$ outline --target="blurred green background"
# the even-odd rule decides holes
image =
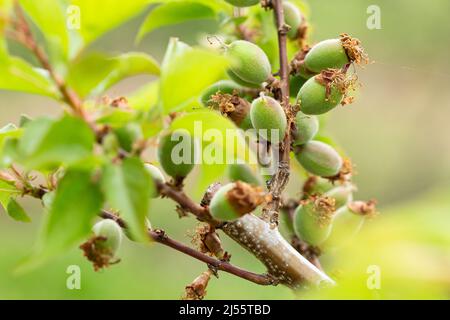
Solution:
[[[355,276],[352,281],[343,280],[343,284],[337,292],[299,293],[300,297],[323,298],[359,297],[364,298],[450,298],[450,132],[450,59],[450,25],[448,21],[450,2],[446,0],[422,1],[394,0],[308,0],[314,41],[335,37],[342,32],[347,32],[361,40],[374,63],[358,71],[363,86],[354,104],[334,111],[329,122],[330,130],[351,157],[357,168],[358,199],[377,198],[383,217],[371,224],[360,242],[373,244],[373,238],[379,239],[376,245],[324,257],[326,270],[335,276],[348,271],[348,275],[365,273],[367,264],[380,264],[386,275],[385,287],[374,293],[365,288],[365,278]],[[13,222],[4,214],[0,214],[0,299],[42,299],[53,298],[76,299],[177,299],[182,295],[184,287],[205,269],[204,265],[159,245],[147,247],[128,242],[121,249],[122,263],[96,274],[77,248],[33,273],[18,277],[12,272],[16,264],[30,252],[36,237],[42,212],[38,202],[27,199],[24,203],[34,222],[26,225]],[[133,40],[144,14],[111,33],[93,45],[92,49],[109,52],[146,51],[161,59],[170,36],[175,36],[194,45],[203,34],[216,32],[218,25],[208,21],[190,23],[162,29],[147,36],[138,48],[134,47]],[[207,299],[291,299],[297,297],[285,287],[263,288],[220,272],[220,279],[211,279]],[[60,106],[45,98],[9,92],[0,92],[0,118],[2,123],[17,122],[21,114],[35,116],[60,113]],[[163,228],[176,239],[189,242],[188,232],[196,227],[193,219],[178,220],[172,203],[162,200],[153,201],[150,215],[153,226]],[[258,261],[223,236],[226,249],[232,253],[234,264],[259,272],[265,271]],[[82,290],[67,290],[66,285],[68,265],[80,265],[82,273]],[[381,9],[382,30],[369,30],[366,26],[368,5],[378,5]],[[148,78],[136,77],[110,90],[111,96],[125,95]],[[398,257],[392,257],[384,250],[405,242],[411,245],[406,248],[399,246]],[[359,261],[349,267],[338,263],[340,257],[347,258]],[[290,189],[298,188],[299,182],[293,178]],[[409,273],[423,275],[423,277],[409,277]]]

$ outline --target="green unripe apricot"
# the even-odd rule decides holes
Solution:
[[[334,218],[332,231],[328,240],[324,244],[324,249],[327,250],[343,246],[351,241],[359,232],[368,218],[375,214],[375,208],[373,204],[358,201],[354,202],[351,202],[337,210]],[[364,212],[359,209],[362,207],[369,210]]]
[[[339,208],[345,206],[350,202],[353,200],[353,193],[355,189],[354,185],[349,184],[345,184],[345,185],[338,186],[330,190],[324,194],[326,196],[335,200],[335,204],[336,208]]]
[[[253,127],[258,130],[268,130],[266,135],[264,131],[258,132],[262,138],[268,141],[272,141],[277,143],[282,141],[285,135],[287,126],[287,121],[285,113],[282,107],[278,101],[268,96],[262,96],[253,101],[250,113],[251,120]],[[278,130],[274,132],[275,136],[272,135],[272,130]]]
[[[161,183],[161,184],[165,183],[165,178],[160,170],[155,166],[151,164],[145,164],[145,167],[148,172],[154,181],[155,183],[155,189],[150,196],[153,198],[155,198],[159,197],[159,194],[156,187],[156,184]]]
[[[316,141],[311,141],[299,148],[298,153],[296,153],[296,158],[303,167],[304,169],[313,174],[323,177],[332,177],[337,175],[340,171],[343,165],[343,161],[339,154],[330,146],[322,142]]]
[[[239,77],[232,71],[231,70],[227,70],[227,73],[230,79],[237,84],[243,87],[248,88],[261,89],[262,87],[262,85],[260,84],[256,84],[245,81]]]
[[[124,127],[116,129],[115,132],[119,143],[121,148],[130,153],[133,149],[134,144],[137,140],[142,139],[144,138],[143,132],[141,126],[135,123],[130,123]]]
[[[319,73],[324,70],[329,68],[334,69],[339,69],[350,62],[345,49],[344,48],[341,39],[330,39],[318,43],[309,51],[305,58],[305,67],[312,72]]]
[[[294,216],[294,231],[299,238],[311,245],[318,246],[328,239],[331,233],[332,228],[333,214],[334,209],[332,208],[328,209],[322,208],[317,201],[321,201],[320,199],[318,200],[312,200],[307,203],[300,205],[296,210]]]
[[[204,106],[209,106],[212,96],[219,93],[226,94],[232,94],[235,92],[239,92],[242,88],[241,86],[232,81],[227,80],[223,80],[216,83],[215,83],[209,87],[203,92],[201,97],[201,101]]]
[[[308,80],[301,88],[298,94],[297,99],[300,104],[300,109],[304,114],[311,115],[318,115],[323,114],[331,110],[337,106],[343,100],[343,95],[339,89],[335,85],[331,85],[329,95],[327,95],[327,90],[326,86],[318,82],[316,78],[314,77]]]
[[[176,179],[183,179],[192,171],[195,165],[196,153],[195,141],[187,131],[183,130],[177,130],[164,134],[160,139],[158,150],[158,159],[163,169],[167,174]]]
[[[306,115],[299,111],[296,116],[295,122],[296,126],[296,130],[294,134],[294,138],[293,142],[294,146],[299,146],[304,144],[308,142],[314,138],[317,134],[319,130],[319,122],[318,118],[314,116],[310,116]]]
[[[289,38],[294,39],[297,37],[299,27],[300,27],[303,22],[303,18],[302,14],[297,6],[292,3],[288,1],[284,1],[283,3],[284,15],[286,24],[290,26],[291,28],[288,32],[287,34]]]
[[[304,191],[304,195],[307,197],[314,195],[321,195],[333,189],[334,187],[333,183],[329,180],[321,177],[315,176],[311,176],[305,184]]]
[[[240,181],[253,185],[258,186],[263,185],[261,178],[256,176],[254,172],[248,166],[244,164],[231,164],[228,169],[228,173],[229,179],[233,182]]]
[[[110,250],[112,255],[115,255],[120,246],[122,242],[122,230],[120,226],[116,222],[112,220],[103,220],[94,225],[93,230],[94,234],[98,237],[103,237],[107,239],[103,242],[100,243],[102,247]]]
[[[231,43],[227,48],[226,54],[231,59],[232,65],[230,69],[231,70],[233,79],[237,78],[242,80],[243,82],[259,86],[271,76],[271,66],[268,57],[262,49],[256,45],[248,41],[238,40]]]
[[[235,6],[240,7],[247,7],[255,5],[260,3],[260,0],[224,0],[227,2]]]
[[[230,221],[238,218],[253,211],[263,202],[265,198],[261,193],[261,189],[250,185],[246,183],[238,181],[233,183],[228,184],[222,187],[216,192],[211,201],[209,208],[212,215],[217,219],[225,221]]]

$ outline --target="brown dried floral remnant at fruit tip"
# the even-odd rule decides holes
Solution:
[[[301,205],[313,205],[313,210],[320,226],[325,227],[329,225],[336,210],[335,203],[336,205],[336,201],[334,198],[330,197],[316,195],[312,195],[307,199],[301,201]]]
[[[362,201],[356,201],[349,204],[348,203],[348,208],[353,212],[362,216],[364,216],[370,218],[374,218],[379,214],[376,209],[377,200],[370,200],[366,202]]]
[[[353,164],[350,159],[347,158],[343,160],[343,164],[341,170],[340,168],[340,172],[335,176],[327,178],[333,183],[337,181],[344,183],[350,181],[354,173]]]
[[[229,202],[239,215],[244,215],[249,213],[255,210],[258,206],[271,200],[271,196],[264,192],[263,188],[259,187],[255,187],[243,182],[238,181],[235,184],[234,188],[230,190],[227,194],[227,198]]]
[[[342,44],[345,50],[350,61],[354,62],[359,65],[366,64],[368,64],[370,61],[368,56],[361,45],[361,41],[357,38],[353,38],[347,34],[345,33],[344,33],[340,35]]]
[[[206,289],[210,280],[212,272],[209,270],[204,272],[193,281],[192,283],[185,287],[185,292],[182,298],[184,300],[203,300],[207,293]]]
[[[219,92],[211,97],[209,101],[209,105],[213,108],[218,110],[224,115],[230,118],[235,124],[240,125],[249,113],[251,106],[249,102],[244,99],[240,98],[237,91],[232,94],[223,94]]]
[[[326,101],[328,101],[331,95],[332,88],[336,88],[343,96],[341,103],[342,106],[353,103],[354,97],[350,95],[350,91],[355,91],[356,87],[359,86],[358,75],[354,73],[348,76],[346,74],[346,70],[342,69],[326,69],[316,76],[315,77],[316,81],[322,85],[326,87]]]
[[[84,256],[92,263],[95,271],[99,271],[101,269],[109,267],[110,265],[119,263],[121,261],[118,259],[113,261],[114,255],[110,248],[104,246],[104,242],[108,239],[105,237],[99,236],[95,236],[90,239],[81,245],[80,244],[80,249],[84,251]]]

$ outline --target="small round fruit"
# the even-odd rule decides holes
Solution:
[[[343,165],[343,161],[339,154],[330,146],[322,142],[316,141],[311,141],[299,148],[299,153],[296,153],[296,158],[303,167],[304,169],[313,174],[323,177],[332,177],[337,175],[340,171]]]
[[[163,184],[165,183],[165,179],[161,171],[155,166],[151,164],[145,164],[145,167],[154,181],[155,185],[154,190],[151,194],[150,196],[151,198],[155,198],[159,197],[159,191],[158,193],[156,184]]]
[[[204,106],[208,106],[210,105],[210,101],[213,95],[220,93],[225,94],[232,94],[236,92],[238,92],[243,88],[234,82],[229,80],[223,80],[214,84],[209,87],[203,92],[201,97],[201,101]]]
[[[247,83],[260,86],[263,82],[267,80],[271,74],[271,66],[268,57],[262,49],[256,45],[248,41],[238,40],[231,43],[227,48],[227,56],[230,57],[232,65],[230,69],[235,76]]]
[[[260,0],[224,0],[227,2],[235,6],[240,7],[247,7],[255,5],[260,3]]]
[[[294,39],[296,38],[298,34],[298,30],[302,24],[303,22],[303,16],[301,12],[298,7],[294,4],[288,1],[284,1],[283,3],[284,15],[286,24],[290,26],[291,28],[288,32],[287,34],[289,38]]]
[[[317,117],[313,116],[306,115],[299,111],[296,116],[295,122],[296,126],[296,130],[294,134],[294,140],[293,142],[294,146],[299,146],[304,144],[312,140],[317,134],[319,130],[319,121]]]
[[[263,195],[260,188],[252,186],[246,183],[238,181],[233,183],[228,184],[222,187],[216,192],[211,201],[209,208],[212,215],[217,219],[225,221],[230,221],[238,218],[255,210],[265,199],[265,195]]]
[[[229,179],[233,182],[240,181],[253,185],[258,186],[263,185],[261,178],[257,177],[255,174],[247,165],[243,164],[231,164],[228,169],[228,173]]]
[[[314,77],[308,80],[301,88],[298,94],[297,99],[300,105],[300,109],[304,114],[311,115],[320,115],[325,113],[335,108],[343,99],[343,95],[340,90],[333,85],[331,85],[329,94],[327,94],[327,90],[326,86],[318,82],[316,78]]]
[[[351,202],[342,207],[337,210],[334,218],[332,231],[329,238],[324,245],[324,249],[334,249],[343,246],[348,243],[359,233],[365,222],[376,214],[375,202],[368,201],[370,202],[357,201]]]
[[[344,48],[341,39],[330,39],[318,43],[309,51],[305,58],[305,67],[309,70],[313,72],[319,73],[324,70],[329,68],[334,69],[339,69],[349,63],[350,61]]]
[[[102,220],[94,225],[93,230],[94,234],[98,237],[103,237],[107,239],[103,242],[101,242],[102,247],[106,248],[110,250],[112,255],[116,253],[120,246],[122,242],[122,230],[120,226],[116,222],[112,220]]]
[[[336,208],[341,208],[339,207],[345,206],[353,200],[353,193],[355,189],[354,185],[349,184],[345,184],[345,185],[338,186],[330,190],[324,194],[326,196],[334,199]]]
[[[294,229],[297,236],[302,240],[313,246],[318,246],[328,239],[331,233],[334,211],[334,207],[326,204],[328,200],[325,198],[317,198],[300,205],[296,210],[294,214]]]
[[[240,86],[247,88],[261,89],[262,87],[262,85],[260,84],[256,84],[248,82],[242,79],[238,76],[232,71],[231,70],[227,70],[227,73],[230,79],[234,82]]]
[[[304,194],[307,198],[308,197],[315,195],[321,195],[333,189],[334,187],[333,183],[329,180],[321,177],[316,176],[312,176],[308,178],[309,179],[305,182],[304,189]]]
[[[271,97],[266,96],[262,96],[254,100],[250,111],[251,121],[254,128],[258,130],[258,134],[265,140],[271,142],[278,143],[282,141],[285,135],[287,126],[287,121],[285,113],[279,102]]]
[[[196,153],[195,141],[187,131],[183,130],[176,130],[163,135],[160,139],[158,151],[158,155],[159,161],[162,167],[167,174],[176,179],[183,179],[192,171],[195,165]]]
[[[134,147],[135,142],[144,137],[143,132],[141,126],[135,123],[130,123],[124,127],[116,129],[115,132],[116,135],[120,145],[125,151],[130,152],[133,150],[133,145]]]

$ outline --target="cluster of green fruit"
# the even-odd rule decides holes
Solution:
[[[296,209],[294,215],[293,228],[296,235],[305,242],[322,250],[329,250],[341,246],[351,239],[359,231],[366,220],[373,217],[376,213],[374,202],[353,201],[353,193],[356,188],[350,182],[344,182],[339,184],[335,184],[326,179],[315,177],[308,181],[308,186],[304,191],[304,199]]]
[[[314,46],[305,56],[297,74],[291,77],[291,87],[296,92],[293,103],[300,105],[300,109],[295,118],[292,133],[292,148],[299,163],[312,175],[325,178],[331,178],[339,175],[343,166],[343,159],[330,145],[314,140],[319,130],[319,121],[317,116],[326,113],[342,102],[344,94],[333,76],[340,70],[356,60],[349,52],[346,38],[323,41]],[[238,39],[225,47],[225,53],[232,63],[228,71],[229,79],[219,81],[205,90],[200,98],[203,106],[215,108],[228,116],[242,129],[256,129],[260,139],[272,142],[281,143],[289,129],[287,115],[280,102],[263,92],[265,85],[272,76],[272,67],[265,52],[254,43]],[[350,213],[357,217],[347,205],[351,200],[353,186],[341,185],[323,190],[323,197],[333,199],[334,203],[327,208],[322,207],[326,201],[321,197],[303,203],[297,210],[295,228],[298,235],[312,245],[322,244],[331,235],[331,225],[336,225],[340,220],[347,221]],[[236,164],[229,167],[229,177],[232,182],[222,187],[214,196],[210,205],[210,211],[215,218],[223,220],[232,220],[253,211],[264,201],[263,182],[247,165]],[[194,169],[195,143],[191,144],[191,161],[179,164],[174,162],[171,154],[180,140],[173,141],[174,134],[186,140],[193,139],[187,132],[176,130],[162,134],[159,143],[158,156],[162,169],[176,181],[182,181]],[[297,7],[286,1],[284,5],[286,21],[295,32],[303,22],[303,16]],[[148,171],[157,183],[164,183],[165,179],[160,170],[152,165],[147,165]],[[231,4],[241,7],[259,4],[260,0],[226,0]],[[295,33],[291,32],[288,37],[295,38]],[[331,69],[336,71],[329,77]],[[151,195],[157,197],[158,193]],[[324,181],[330,180],[319,178]]]

